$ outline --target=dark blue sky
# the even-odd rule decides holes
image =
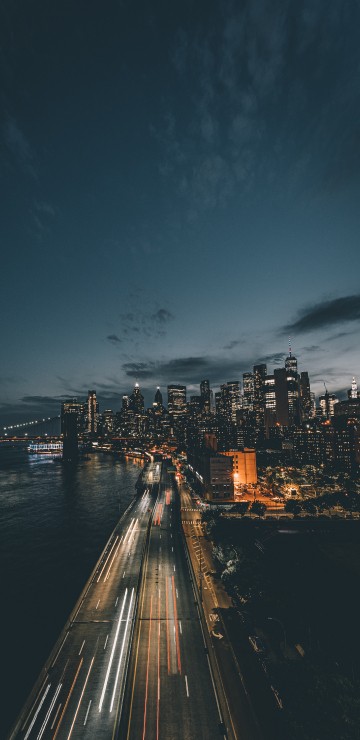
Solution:
[[[0,418],[5,424],[16,412],[25,419],[36,411],[50,413],[64,396],[86,394],[88,388],[96,388],[104,406],[119,407],[120,397],[137,381],[150,391],[169,382],[185,382],[195,393],[200,379],[209,377],[213,385],[238,378],[256,362],[267,360],[270,371],[284,360],[290,334],[300,370],[309,370],[314,392],[323,392],[323,379],[331,392],[343,391],[359,373],[360,265],[360,86],[359,2],[334,0],[211,2],[185,0],[170,2],[2,0],[0,26],[1,90],[1,344],[2,348]]]

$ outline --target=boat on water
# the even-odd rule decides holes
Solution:
[[[45,455],[54,457],[55,456],[62,455],[63,449],[63,442],[51,442],[45,443],[37,442],[35,443],[30,443],[27,447],[27,452],[31,455]]]

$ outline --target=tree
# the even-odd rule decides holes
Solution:
[[[266,509],[266,505],[263,503],[259,501],[253,501],[250,508],[251,513],[258,515],[259,518],[264,516]]]
[[[291,513],[295,515],[300,513],[302,509],[302,507],[299,502],[293,499],[290,499],[286,501],[284,508],[287,513]]]
[[[247,501],[241,501],[236,504],[236,511],[242,516],[244,516],[248,510],[249,506],[249,502]]]

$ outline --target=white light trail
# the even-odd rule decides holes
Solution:
[[[37,737],[37,740],[41,740],[41,738],[44,732],[51,713],[56,701],[62,686],[61,682],[58,686],[54,696],[47,713],[42,726],[39,733]]]
[[[189,697],[188,681],[187,677],[185,674],[185,679],[186,689],[187,697]]]
[[[126,623],[120,655],[118,665],[113,692],[111,700],[110,711],[111,712],[113,708],[113,704],[114,702],[116,689],[119,675],[122,657],[124,649],[126,636],[129,623],[131,609],[134,593],[134,587],[132,590],[130,602],[128,610],[127,618]]]
[[[104,683],[103,688],[100,699],[99,706],[99,712],[101,712],[102,707],[107,686],[112,663],[117,642],[121,623],[123,613],[127,597],[128,589],[126,588],[123,600],[120,614],[117,627],[113,645],[109,661]]]
[[[89,712],[92,701],[91,699],[89,702],[89,703],[85,718],[83,725],[84,723],[84,727],[86,724]]]
[[[48,684],[41,701],[30,725],[26,734],[23,740],[27,740],[34,725],[43,703],[52,684]]]
[[[115,540],[104,563],[96,582],[100,582],[99,581],[107,563],[110,557],[112,551],[115,546],[118,539],[118,536],[116,536]]]

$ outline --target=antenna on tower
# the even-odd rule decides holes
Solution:
[[[289,357],[291,357],[291,338],[289,335]]]
[[[327,387],[325,381],[323,381],[323,382],[325,389],[326,395],[328,392]]]

